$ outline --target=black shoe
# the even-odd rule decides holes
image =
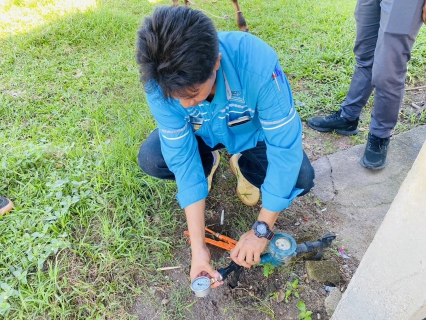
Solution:
[[[341,117],[341,110],[340,110],[326,117],[315,117],[308,119],[307,123],[308,123],[309,127],[321,132],[328,132],[335,131],[340,134],[347,135],[353,135],[357,134],[359,130],[358,125],[359,117],[355,120],[351,121],[345,118]]]
[[[366,148],[363,156],[360,161],[360,164],[364,167],[371,170],[378,170],[382,169],[387,165],[386,160],[387,154],[390,138],[379,138],[369,133]]]

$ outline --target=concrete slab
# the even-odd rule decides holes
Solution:
[[[343,242],[346,252],[361,260],[368,247],[372,241],[376,232],[383,220],[392,202],[426,139],[426,126],[420,126],[408,132],[395,136],[391,141],[388,153],[388,166],[380,171],[372,171],[364,168],[358,163],[366,146],[360,145],[319,159],[313,163],[316,172],[315,187],[313,191],[327,206],[327,214],[335,219],[338,223],[330,230],[338,234],[338,239]]]
[[[334,313],[331,320],[368,320],[387,319],[426,320],[426,296],[425,292],[426,284],[426,241],[425,237],[426,215],[426,200],[425,196],[426,184],[426,142],[423,147],[393,201],[383,221]]]

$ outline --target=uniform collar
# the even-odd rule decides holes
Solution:
[[[222,56],[219,69],[218,69],[216,77],[216,91],[215,96],[212,102],[217,103],[224,103],[230,100],[233,92],[241,92],[241,85],[239,80],[238,75],[229,60],[225,53],[222,53]]]

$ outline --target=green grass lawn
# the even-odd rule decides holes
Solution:
[[[129,312],[135,298],[145,290],[144,281],[156,277],[155,269],[170,262],[177,244],[173,235],[177,227],[184,225],[184,215],[175,201],[175,184],[149,178],[138,169],[136,158],[139,145],[155,126],[149,112],[139,80],[138,68],[134,60],[136,31],[144,16],[150,13],[155,5],[172,3],[168,0],[155,3],[133,0],[101,1],[7,0],[0,3],[0,156],[0,194],[8,196],[15,202],[15,210],[0,219],[0,318],[13,319],[120,319],[130,317]],[[355,32],[353,14],[355,0],[294,1],[290,0],[270,1],[246,0],[240,4],[252,33],[262,38],[277,50],[283,67],[292,84],[296,100],[302,102],[298,108],[303,119],[319,112],[335,109],[345,96],[354,64],[352,49]],[[215,15],[214,20],[219,30],[236,30],[231,4],[227,1],[202,2],[202,8]],[[425,81],[426,35],[423,29],[416,45],[408,76],[409,85]],[[229,19],[217,18],[229,14]]]

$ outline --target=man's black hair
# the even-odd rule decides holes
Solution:
[[[147,93],[155,89],[155,83],[158,84],[166,98],[175,95],[182,98],[191,98],[197,94],[197,85],[204,83],[211,77],[218,57],[218,37],[212,20],[201,12],[185,6],[162,6],[156,8],[152,16],[146,18],[138,31],[136,59],[140,67],[141,79]]]

